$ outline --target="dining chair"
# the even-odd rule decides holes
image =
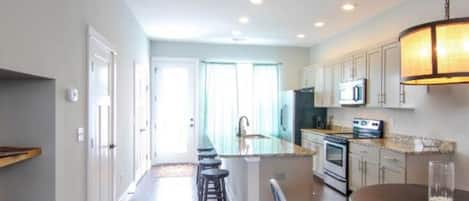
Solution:
[[[270,179],[270,184],[273,196],[274,201],[287,201],[287,200],[280,186],[276,180],[274,179]]]

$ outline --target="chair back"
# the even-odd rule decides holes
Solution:
[[[273,196],[274,201],[287,201],[285,196],[277,181],[274,179],[270,179],[270,183]]]

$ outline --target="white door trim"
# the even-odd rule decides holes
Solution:
[[[134,128],[133,143],[134,150],[133,148],[133,153],[134,161],[133,168],[134,184],[138,184],[140,180],[145,174],[141,175],[137,175],[137,142],[137,135],[139,131],[137,123],[136,113],[137,113],[136,103],[137,99],[136,81],[137,75],[137,69],[139,64],[135,61],[133,63],[133,89],[134,87],[133,99],[134,103],[133,108],[133,124]],[[150,130],[151,125],[148,125],[149,141],[151,142],[151,128]],[[151,167],[151,160],[150,158],[149,164],[149,166],[145,168],[145,172],[149,170]],[[148,156],[151,158],[151,143],[148,152]],[[151,75],[149,75],[148,78],[148,86],[150,89],[150,79]],[[148,109],[151,110],[151,104],[151,100],[147,100],[150,105],[149,104]],[[146,72],[150,73],[150,70],[148,65],[144,65],[149,70]],[[151,119],[146,119],[149,121],[148,124],[151,124]],[[151,111],[148,113],[151,117]],[[151,94],[151,88],[150,90],[149,88],[150,92]],[[151,96],[150,93],[149,96]]]
[[[151,164],[156,165],[157,163],[155,159],[156,155],[156,151],[154,148],[154,144],[155,126],[156,122],[154,112],[155,107],[156,107],[154,103],[155,97],[154,80],[155,79],[154,75],[155,64],[160,61],[176,61],[193,62],[196,67],[194,73],[195,71],[195,76],[194,109],[195,132],[194,133],[195,137],[194,139],[195,147],[197,147],[199,138],[199,134],[201,126],[200,104],[199,96],[200,98],[200,87],[202,83],[200,79],[200,59],[191,57],[163,57],[153,56],[152,58],[151,56],[150,81],[151,90],[150,95],[150,105],[151,111],[150,120],[151,124],[150,128],[151,134],[151,146],[150,144],[151,150]],[[193,163],[196,163],[196,158],[194,155]]]
[[[111,52],[113,56],[112,60],[111,75],[110,77],[111,81],[111,115],[111,124],[112,144],[117,144],[116,133],[116,67],[116,58],[117,54],[113,46],[106,38],[96,31],[93,27],[89,25],[87,31],[87,94],[87,136],[87,144],[86,148],[87,152],[87,159],[86,178],[87,182],[86,184],[87,200],[91,201],[90,194],[90,189],[92,186],[89,182],[91,181],[90,178],[92,176],[91,172],[90,161],[89,157],[91,148],[91,141],[89,136],[90,132],[91,118],[90,119],[91,111],[91,98],[90,93],[91,85],[89,77],[92,71],[91,67],[92,65],[92,53],[90,49],[92,42],[97,42],[102,47]],[[112,170],[112,200],[116,200],[116,173],[115,169],[116,163],[116,151],[115,148],[111,155],[112,163],[111,172]]]

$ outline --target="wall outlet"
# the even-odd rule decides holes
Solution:
[[[81,127],[77,129],[77,138],[78,142],[83,142],[85,137],[84,130],[85,129]]]

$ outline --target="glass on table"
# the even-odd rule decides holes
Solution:
[[[428,191],[429,201],[453,201],[455,185],[455,177],[454,162],[444,161],[429,161],[429,176]]]

